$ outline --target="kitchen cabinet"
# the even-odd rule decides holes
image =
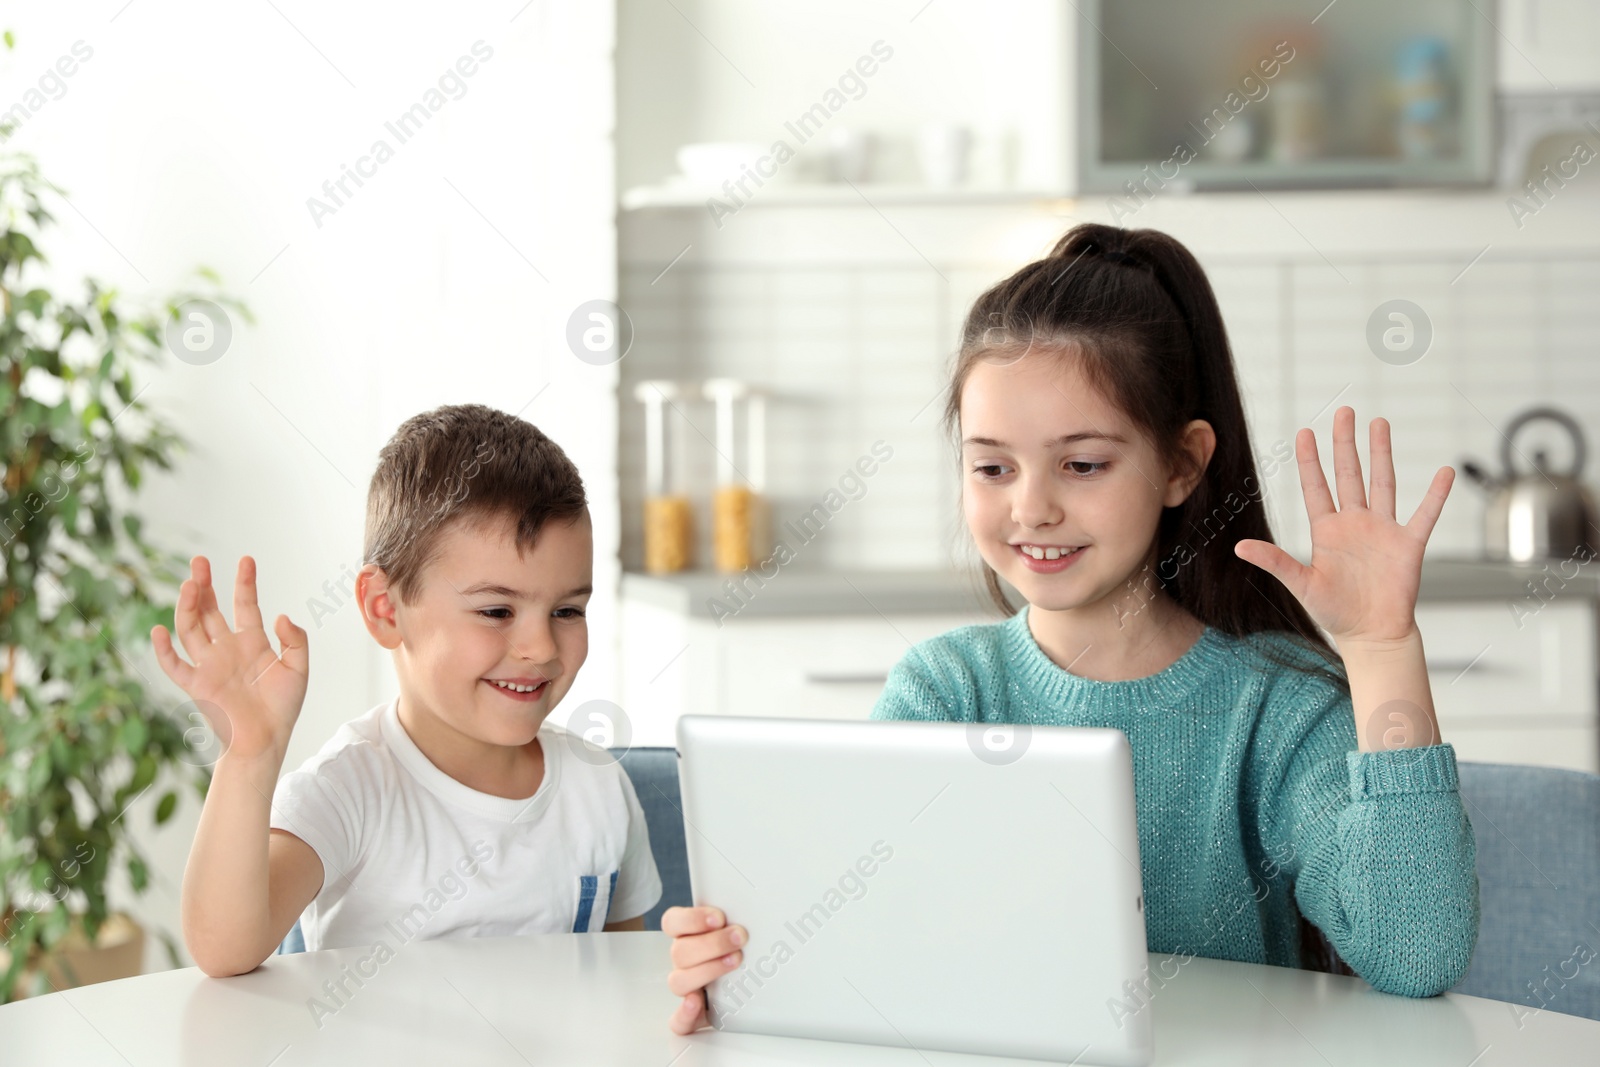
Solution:
[[[1600,7],[1591,0],[1500,0],[1495,24],[1498,38],[1497,86],[1502,90],[1517,92],[1600,92]]]
[[[673,745],[676,721],[684,713],[834,719],[867,719],[889,672],[912,645],[963,625],[992,621],[968,582],[949,575],[782,574],[743,603],[726,594],[718,577],[699,575],[658,578],[628,574],[623,585],[622,628],[624,647],[623,705],[636,745]],[[723,615],[723,606],[731,606],[738,614]]]
[[[1491,174],[1495,89],[1575,89],[1594,84],[1593,0],[1506,0],[1471,3],[1301,5],[1284,0],[1231,0],[1203,5],[1154,0],[1076,2],[943,0],[910,20],[891,3],[842,0],[782,5],[700,0],[686,13],[646,0],[627,0],[618,6],[618,177],[627,208],[683,205],[706,212],[711,196],[740,212],[747,200],[764,208],[803,202],[855,205],[863,195],[895,203],[1048,190],[1061,195],[1129,192],[1131,208],[1162,189],[1455,184],[1483,182]],[[876,47],[879,71],[823,110],[828,135],[870,132],[865,190],[836,181],[830,190],[804,188],[829,173],[829,136],[801,135],[794,118],[829,87],[852,49],[865,56]],[[734,165],[701,181],[675,182],[677,148],[692,143],[774,145],[781,141],[796,161],[756,172]],[[959,127],[972,135],[968,185],[939,190],[919,158],[919,131],[932,124]],[[736,64],[706,41],[744,41],[746,62]],[[724,180],[744,184],[736,202],[720,190]],[[759,64],[766,80],[743,68]]]
[[[1515,601],[1475,601],[1418,605],[1417,620],[1426,648],[1430,679],[1441,732],[1464,760],[1546,765],[1600,772],[1600,734],[1597,730],[1597,682],[1595,602],[1586,598],[1522,604]]]
[[[636,745],[673,745],[676,721],[683,713],[836,719],[866,719],[891,669],[911,645],[963,625],[996,621],[967,580],[954,575],[931,574],[784,574],[740,603],[725,593],[720,576],[688,575],[663,578],[626,574],[623,586],[623,707]],[[1557,584],[1539,567],[1430,560],[1424,567],[1422,599],[1417,610],[1441,732],[1464,760],[1566,767],[1600,774],[1600,629],[1596,622],[1597,580],[1591,573]],[[737,614],[727,617],[717,605],[735,605]],[[1537,579],[1538,596],[1527,585]]]
[[[1174,4],[1167,0],[1090,0],[1082,5],[1070,91],[1076,103],[1078,165],[1074,190],[1116,194],[1129,214],[1173,182],[1184,188],[1235,189],[1480,184],[1490,176],[1493,113],[1493,27],[1471,6],[1361,4],[1303,21],[1302,5],[1281,0],[1234,0],[1205,4]]]

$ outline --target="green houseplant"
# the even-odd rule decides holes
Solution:
[[[172,601],[184,560],[149,543],[128,503],[150,465],[167,470],[184,442],[138,399],[131,369],[158,359],[166,322],[178,318],[177,302],[160,311],[125,314],[114,292],[86,279],[82,296],[74,299],[28,283],[44,260],[36,240],[52,220],[42,201],[54,191],[29,157],[0,157],[0,561],[0,961],[0,1001],[80,979],[70,963],[74,946],[93,945],[112,914],[106,897],[112,872],[124,865],[134,892],[144,892],[150,875],[123,815],[145,793],[156,789],[155,822],[167,822],[188,787],[203,797],[210,778],[197,727],[162,709],[147,685],[160,674],[130,658],[145,647],[152,624],[173,625]],[[161,934],[176,965],[176,949],[169,935]]]

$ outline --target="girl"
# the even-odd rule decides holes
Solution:
[[[962,453],[962,505],[993,598],[1011,618],[1000,624],[966,627],[915,646],[891,673],[874,718],[1112,727],[1126,732],[1132,749],[1149,950],[1289,966],[1317,966],[1327,944],[1377,990],[1430,997],[1452,987],[1468,968],[1479,924],[1474,838],[1459,798],[1454,748],[1440,742],[1414,610],[1424,547],[1454,477],[1441,468],[1409,523],[1398,524],[1389,428],[1381,418],[1370,424],[1371,496],[1365,493],[1350,407],[1334,413],[1335,507],[1310,429],[1300,430],[1294,448],[1314,547],[1305,566],[1273,544],[1220,308],[1198,263],[1176,240],[1154,231],[1079,225],[1051,253],[983,294],[969,313],[945,411]],[[670,1024],[684,1034],[704,1023],[703,986],[738,965],[745,932],[712,907],[669,909],[662,928],[675,936],[670,988],[683,999]],[[1001,577],[1027,601],[1019,612],[1005,599]]]

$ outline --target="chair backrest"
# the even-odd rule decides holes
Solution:
[[[681,807],[677,751],[669,747],[640,747],[621,752],[619,761],[632,782],[646,818],[652,852],[663,887],[662,898],[645,916],[646,930],[660,930],[660,915],[670,906],[686,906],[692,903],[685,838],[685,824]]]
[[[1459,787],[1476,840],[1481,912],[1479,939],[1468,972],[1454,991],[1517,1004],[1530,1013],[1541,1009],[1600,1020],[1600,776],[1563,769],[1461,762]],[[1522,1025],[1537,1025],[1529,1016],[1517,1012]]]
[[[275,954],[292,954],[306,951],[306,947],[301,923],[298,918],[277,949]]]

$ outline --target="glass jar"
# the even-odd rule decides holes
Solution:
[[[648,379],[637,384],[634,395],[645,407],[645,486],[643,515],[644,569],[651,574],[673,573],[689,569],[694,559],[694,527],[690,498],[676,486],[664,408],[679,396],[680,391],[675,382]]]
[[[765,395],[741,381],[733,379],[710,379],[703,384],[702,394],[715,405],[716,423],[717,478],[712,500],[713,554],[717,571],[738,574],[766,557],[771,549],[770,511],[764,495],[766,454]],[[736,417],[738,405],[744,404],[746,429],[743,468],[737,463]]]

